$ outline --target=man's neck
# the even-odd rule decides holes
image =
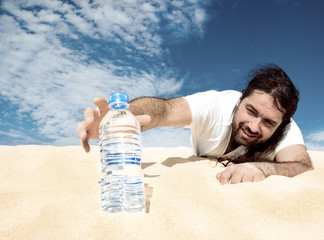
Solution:
[[[225,153],[226,154],[232,151],[238,147],[240,145],[235,141],[235,137],[234,139],[233,135],[232,133],[231,138],[228,145],[226,150]]]

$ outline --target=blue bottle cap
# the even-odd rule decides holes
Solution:
[[[123,92],[117,92],[110,94],[108,101],[109,103],[109,107],[116,109],[122,109],[128,106],[129,104],[129,98],[127,94]]]

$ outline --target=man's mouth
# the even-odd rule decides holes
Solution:
[[[241,129],[245,138],[250,139],[254,139],[258,137],[259,135],[260,134],[255,134],[250,132],[247,128],[242,127]]]

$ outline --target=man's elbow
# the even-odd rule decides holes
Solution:
[[[302,165],[301,171],[302,170],[299,174],[300,174],[304,172],[310,171],[314,169],[312,161],[308,154],[307,155],[304,159],[303,158],[301,162],[300,160],[300,164]]]
[[[306,168],[306,171],[309,171],[314,169],[312,161],[309,157],[307,161],[303,163]]]

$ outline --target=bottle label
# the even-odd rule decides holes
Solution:
[[[119,158],[114,159],[108,158],[106,159],[107,163],[107,165],[112,165],[129,164],[140,165],[140,163],[141,159],[139,158],[134,157],[132,158],[121,158],[123,159]]]

